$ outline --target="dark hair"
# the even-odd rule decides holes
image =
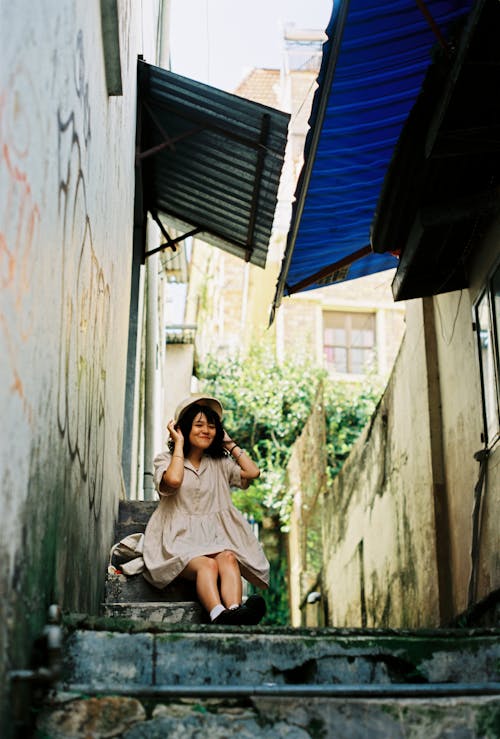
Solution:
[[[189,440],[189,436],[194,420],[200,413],[204,415],[209,423],[215,425],[216,433],[211,445],[206,449],[205,453],[214,458],[219,458],[225,456],[225,450],[222,443],[224,435],[223,427],[220,419],[217,413],[211,407],[194,403],[188,407],[176,425],[182,432],[184,439],[183,451],[185,457],[189,454],[191,446]],[[168,445],[169,451],[173,453],[174,443],[170,439]]]

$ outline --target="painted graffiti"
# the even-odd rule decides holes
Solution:
[[[83,34],[81,30],[77,34],[74,71],[74,79],[76,95],[79,101],[83,118],[82,123],[82,127],[83,139],[85,146],[88,146],[91,136],[90,106],[89,99],[89,85],[86,76],[85,61],[83,39]]]
[[[5,91],[0,92],[0,211],[0,283],[2,295],[0,306],[0,331],[10,375],[10,391],[19,397],[26,420],[31,424],[33,419],[33,409],[25,391],[25,380],[23,373],[22,348],[32,334],[34,322],[34,300],[33,277],[34,250],[40,219],[39,206],[33,195],[28,172],[28,161],[32,145],[34,101],[36,97],[30,77],[21,67],[12,74]]]
[[[89,502],[95,516],[99,515],[103,487],[105,443],[105,393],[108,350],[107,344],[110,315],[110,289],[95,249],[91,218],[88,207],[86,179],[90,154],[88,149],[91,139],[89,89],[85,67],[83,36],[79,32],[76,43],[74,79],[77,104],[67,113],[60,107],[57,114],[58,140],[58,210],[62,228],[61,313],[60,358],[58,376],[58,423],[60,432],[66,440],[71,457],[79,466],[80,476],[88,492]]]

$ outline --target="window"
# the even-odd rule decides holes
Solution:
[[[326,367],[330,373],[364,374],[373,367],[375,356],[375,315],[371,313],[354,313],[327,311],[323,313],[323,342]]]
[[[500,317],[500,266],[497,266],[486,288],[480,296],[474,307],[475,321],[481,377],[485,442],[489,445],[495,441],[500,435],[500,352],[499,347]]]

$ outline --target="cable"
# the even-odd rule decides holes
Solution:
[[[439,304],[439,300],[435,300],[435,302],[439,316],[439,319],[441,331],[441,335],[446,346],[450,346],[453,339],[454,334],[459,313],[463,292],[461,289],[455,315],[452,325],[450,338],[449,336],[448,340],[445,335],[444,328],[444,323]]]

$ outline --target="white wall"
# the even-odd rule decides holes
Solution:
[[[27,661],[31,638],[44,620],[47,602],[57,601],[66,609],[96,611],[104,580],[104,566],[122,486],[121,451],[132,251],[137,54],[155,62],[156,27],[149,32],[140,15],[142,7],[148,24],[157,16],[158,2],[118,2],[123,96],[107,97],[99,1],[45,0],[1,2],[0,133],[0,401],[2,415],[0,511],[7,536],[2,537],[0,585],[0,670]]]

